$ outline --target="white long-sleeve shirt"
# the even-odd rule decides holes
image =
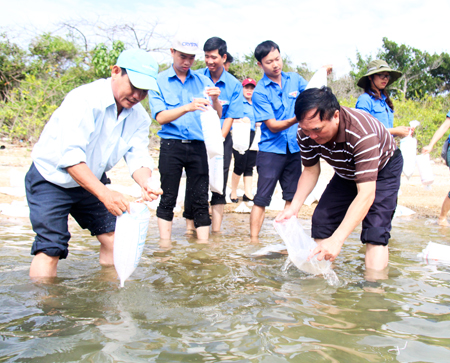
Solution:
[[[131,175],[139,168],[146,167],[153,169],[153,161],[148,152],[150,117],[140,103],[129,109],[124,108],[118,117],[116,105],[111,86],[111,78],[99,80],[79,87],[69,92],[62,104],[53,114],[43,131],[38,142],[34,147],[32,153],[32,158],[37,169],[46,180],[61,187],[70,188],[79,186],[67,172],[65,168],[84,162],[99,180],[103,173],[109,170],[124,157]]]

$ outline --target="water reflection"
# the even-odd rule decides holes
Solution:
[[[282,272],[286,256],[280,255],[269,258],[251,258],[251,253],[268,244],[280,242],[269,222],[265,224],[258,241],[251,241],[248,236],[248,217],[226,215],[223,234],[212,234],[208,244],[200,244],[191,236],[184,235],[184,221],[175,220],[172,241],[161,241],[150,232],[140,265],[121,290],[114,270],[98,266],[98,243],[82,230],[73,229],[69,259],[60,263],[57,281],[51,284],[29,282],[28,270],[31,259],[29,252],[33,235],[28,226],[0,225],[0,290],[2,305],[0,312],[0,361],[65,362],[79,361],[98,362],[179,362],[237,361],[250,362],[368,361],[373,362],[391,361],[408,362],[419,361],[448,362],[450,358],[450,267],[445,265],[427,265],[415,256],[430,240],[445,244],[449,231],[414,220],[395,220],[392,234],[390,267],[383,279],[366,279],[364,264],[364,249],[359,242],[359,231],[352,234],[338,259],[335,269],[342,283],[337,287],[331,286],[322,278],[305,275],[293,266]],[[149,230],[157,231],[156,223],[152,221]]]

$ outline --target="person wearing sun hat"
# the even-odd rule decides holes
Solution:
[[[403,126],[393,127],[394,113],[394,107],[392,101],[387,93],[386,88],[397,80],[402,76],[401,72],[391,69],[389,65],[383,60],[374,60],[368,63],[368,70],[366,74],[360,78],[357,85],[366,91],[358,99],[355,108],[364,110],[380,121],[389,131],[394,136],[404,137],[409,135],[411,131],[410,127]]]
[[[233,203],[238,203],[239,201],[237,194],[237,189],[241,175],[243,174],[244,184],[244,193],[243,198],[244,202],[253,201],[252,185],[253,169],[256,164],[257,150],[250,150],[250,147],[254,142],[256,126],[252,102],[252,98],[253,92],[256,86],[256,80],[247,77],[242,83],[244,100],[243,99],[244,113],[244,118],[248,118],[247,122],[250,122],[251,128],[249,144],[249,148],[243,155],[233,149],[234,163],[234,170],[232,176],[232,185],[230,198]],[[234,121],[238,123],[242,121]]]
[[[140,49],[124,50],[111,70],[111,76],[79,87],[68,93],[60,107],[51,116],[31,154],[33,162],[25,178],[26,191],[31,223],[36,235],[31,252],[34,256],[30,269],[30,278],[56,277],[58,260],[67,258],[70,235],[68,228],[68,215],[72,215],[82,228],[87,228],[100,242],[100,264],[113,265],[113,248],[116,217],[129,210],[129,202],[125,196],[104,186],[110,181],[105,174],[124,157],[131,176],[140,187],[143,200],[155,200],[163,192],[149,188],[147,183],[152,174],[153,162],[148,152],[150,117],[140,102],[146,97],[149,89],[158,90],[156,79],[159,66],[151,55]]]

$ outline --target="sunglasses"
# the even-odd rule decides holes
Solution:
[[[385,80],[385,79],[389,80],[391,77],[391,75],[389,74],[376,74],[380,79]]]

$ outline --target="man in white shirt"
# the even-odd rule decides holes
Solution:
[[[108,189],[105,185],[108,181],[105,172],[109,170],[124,157],[132,177],[141,187],[143,200],[155,200],[162,191],[149,189],[148,183],[153,167],[153,162],[148,152],[148,134],[151,120],[140,102],[146,97],[149,89],[158,90],[156,80],[158,65],[147,52],[137,49],[123,51],[111,71],[111,78],[99,80],[72,90],[51,117],[32,153],[33,163],[25,179],[31,222],[36,235],[31,252],[35,256],[30,266],[30,277],[56,277],[58,260],[67,257],[70,235],[67,225],[68,214],[72,215],[83,228],[88,228],[101,244],[99,260],[102,265],[112,265],[115,223],[116,217],[129,209],[129,202],[122,194]]]

